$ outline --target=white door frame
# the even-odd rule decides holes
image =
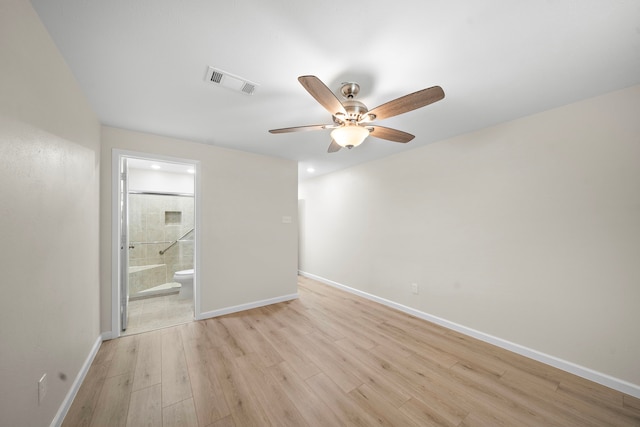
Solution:
[[[118,202],[120,207],[119,212],[119,222],[120,248],[118,260],[119,264],[118,269],[119,289],[120,295],[118,303],[119,310],[118,315],[120,323],[120,330],[126,329],[128,322],[128,303],[129,281],[129,254],[130,248],[129,233],[125,231],[125,223],[127,231],[129,226],[129,189],[128,184],[129,180],[128,157],[122,157],[118,165],[119,178],[118,195],[119,193]]]
[[[186,164],[192,164],[195,169],[194,183],[195,245],[194,270],[194,319],[200,318],[201,309],[200,298],[200,274],[199,269],[201,248],[201,204],[200,200],[201,194],[201,170],[200,161],[189,159],[117,149],[113,149],[112,154],[111,182],[112,192],[111,204],[112,208],[112,226],[111,230],[112,250],[112,266],[111,273],[112,291],[111,304],[112,308],[111,313],[112,319],[111,338],[118,338],[121,334],[120,309],[120,256],[121,222],[119,201],[120,183],[120,165],[122,157],[143,159]]]

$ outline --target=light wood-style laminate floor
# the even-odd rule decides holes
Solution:
[[[332,426],[349,425],[372,426],[636,426],[640,425],[640,400],[375,303],[305,278],[299,278],[300,299],[266,307],[104,342],[64,422],[64,426],[198,426],[202,427],[243,426]]]

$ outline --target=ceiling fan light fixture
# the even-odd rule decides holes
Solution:
[[[342,147],[350,149],[361,144],[371,132],[373,137],[399,143],[406,143],[414,139],[414,135],[395,129],[368,124],[374,121],[393,117],[431,104],[444,98],[444,92],[440,86],[434,86],[411,93],[380,105],[369,111],[366,105],[353,98],[359,93],[359,85],[355,83],[344,82],[340,92],[346,100],[340,101],[335,95],[320,79],[312,75],[303,75],[297,79],[311,96],[332,116],[333,124],[301,126],[269,130],[270,133],[286,133],[310,130],[333,129],[331,133],[332,140],[327,150],[328,154],[339,151]]]
[[[331,136],[336,143],[342,147],[350,149],[359,145],[364,141],[369,134],[369,130],[363,127],[355,125],[347,125],[335,129],[331,132]]]

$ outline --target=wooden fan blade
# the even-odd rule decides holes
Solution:
[[[315,76],[301,76],[297,79],[301,84],[331,115],[335,115],[337,113],[347,114],[345,108],[339,100],[327,86],[319,79]]]
[[[369,115],[374,114],[377,120],[379,120],[391,117],[417,109],[443,99],[445,95],[443,89],[439,86],[436,86],[418,91],[393,100],[379,106],[368,112]]]
[[[371,129],[370,134],[371,136],[395,142],[406,143],[410,141],[414,138],[414,135],[398,130],[390,128],[379,126],[367,126],[368,129]]]
[[[306,126],[302,126],[276,129],[274,129],[268,131],[273,134],[286,133],[294,132],[309,131],[322,130],[326,128],[326,126],[334,126],[332,125],[310,125]]]
[[[332,139],[330,146],[328,148],[328,153],[331,153],[339,151],[342,147],[336,142]]]

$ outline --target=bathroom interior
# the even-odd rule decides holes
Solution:
[[[128,280],[128,320],[123,335],[129,335],[192,321],[194,316],[194,303],[193,290],[195,235],[194,165],[180,164],[133,158],[128,160],[128,233],[129,237]]]

